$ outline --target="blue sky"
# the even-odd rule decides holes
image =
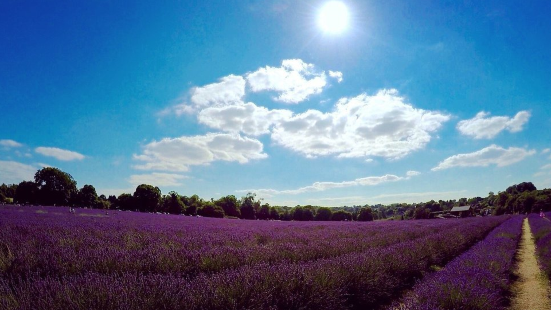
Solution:
[[[183,195],[197,194],[206,199],[232,194],[241,197],[251,190],[270,204],[281,205],[313,204],[330,206],[422,201],[487,195],[523,181],[532,181],[539,188],[551,188],[551,88],[551,21],[548,17],[551,5],[548,1],[344,1],[349,17],[346,29],[339,33],[326,32],[318,20],[326,1],[130,1],[6,1],[0,2],[0,184],[30,180],[40,167],[55,166],[71,174],[80,186],[94,184],[99,194],[131,193],[141,182],[159,186],[165,194],[172,189]]]

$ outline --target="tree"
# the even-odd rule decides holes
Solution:
[[[280,215],[276,207],[272,206],[270,209],[270,211],[269,218],[273,220],[278,220],[280,219]]]
[[[122,193],[124,194],[119,195],[117,199],[117,203],[118,207],[122,210],[131,210],[135,209],[134,204],[134,197],[130,194],[126,193]]]
[[[256,215],[258,219],[263,220],[268,220],[270,217],[270,208],[269,204],[263,204]]]
[[[45,205],[68,205],[70,199],[77,191],[76,182],[71,175],[56,168],[50,167],[46,167],[36,172],[34,179],[38,189],[38,202]]]
[[[181,214],[185,211],[185,206],[183,202],[181,201],[180,197],[176,192],[172,191],[170,192],[169,192],[167,196],[165,196],[163,201],[164,209],[167,212],[171,214]]]
[[[237,217],[238,217],[242,214],[240,214],[239,206],[237,198],[233,195],[230,195],[222,197],[221,198],[215,201],[215,204],[223,209],[226,216]]]
[[[80,189],[78,193],[78,204],[82,206],[91,208],[92,207],[96,207],[99,201],[99,199],[95,189],[94,186],[90,185],[85,185]]]
[[[134,202],[139,211],[144,212],[152,212],[156,211],[159,205],[161,197],[161,192],[159,188],[151,185],[141,184],[136,189],[133,196],[134,198]]]
[[[420,206],[419,206],[415,208],[414,215],[413,215],[415,219],[428,219],[430,215],[430,209]]]
[[[223,218],[224,216],[224,212],[222,208],[218,206],[211,202],[206,202],[198,211],[198,215],[205,216],[203,217]]]
[[[255,197],[256,195],[252,193],[248,193],[246,196],[241,199],[240,210],[242,219],[256,219],[254,206],[255,204]]]
[[[349,212],[342,210],[338,210],[340,211],[333,212],[331,220],[334,221],[351,221],[352,219],[352,214]]]
[[[202,207],[203,203],[203,201],[198,195],[194,195],[188,198],[187,197],[183,199],[184,204],[187,206],[185,210],[185,214],[188,215],[193,216],[197,215],[198,210]]]
[[[372,209],[368,207],[363,207],[362,209],[361,207],[357,220],[360,221],[373,221],[373,216]]]
[[[331,220],[332,214],[333,213],[330,207],[321,207],[319,208],[318,208],[315,216],[315,220],[318,221],[327,221]]]

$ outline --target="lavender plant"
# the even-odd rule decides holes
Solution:
[[[221,309],[356,309],[374,308],[390,301],[420,278],[434,265],[443,265],[470,247],[503,221],[506,217],[474,218],[460,220],[379,222],[371,223],[340,223],[244,221],[123,212],[106,212],[97,210],[77,210],[75,215],[61,208],[0,207],[0,309]]]
[[[436,272],[414,286],[413,290],[402,300],[393,303],[388,309],[396,310],[459,309],[472,310],[495,309],[505,309],[507,305],[507,292],[513,270],[515,253],[520,238],[523,216],[515,216],[495,229],[482,241],[477,244],[471,249],[453,260],[440,271]]]

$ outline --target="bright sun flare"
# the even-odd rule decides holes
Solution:
[[[349,14],[348,9],[345,4],[339,1],[329,1],[321,8],[318,19],[318,23],[322,30],[327,33],[336,34],[342,33],[347,27],[349,22]]]

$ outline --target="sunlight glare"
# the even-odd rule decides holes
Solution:
[[[344,3],[339,1],[330,1],[325,4],[321,9],[319,14],[318,23],[320,27],[325,33],[336,34],[342,33],[347,27],[349,22],[349,14],[348,9]]]

